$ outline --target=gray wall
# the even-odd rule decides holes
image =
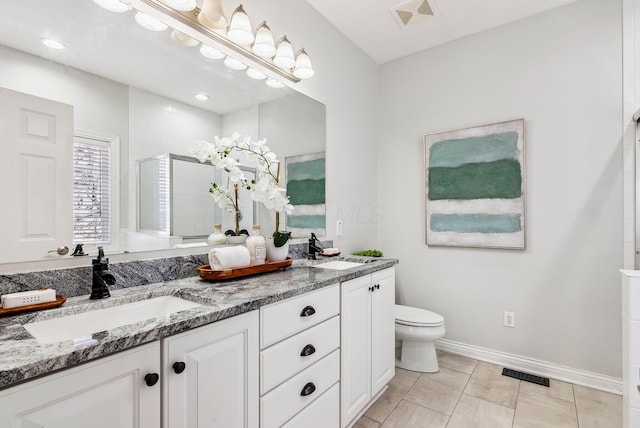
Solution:
[[[381,67],[381,124],[379,143],[379,202],[383,209],[378,229],[380,246],[387,256],[399,258],[397,296],[399,302],[438,311],[445,317],[447,329],[446,339],[612,376],[621,377],[619,269],[622,265],[622,36],[620,0],[582,0],[570,5],[394,61]],[[525,251],[428,247],[424,244],[424,168],[422,135],[518,118],[526,119],[527,247]],[[504,310],[515,312],[516,329],[502,327]]]

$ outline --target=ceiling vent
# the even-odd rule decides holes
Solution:
[[[436,4],[436,0],[414,0],[395,6],[390,9],[392,15],[400,27],[404,28],[422,23],[423,22],[430,17],[438,16],[439,12]]]

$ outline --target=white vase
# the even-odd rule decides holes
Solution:
[[[267,261],[281,261],[286,259],[288,255],[289,249],[289,240],[283,246],[279,247],[275,247],[273,238],[266,238],[266,245]]]
[[[244,244],[246,241],[248,237],[247,235],[241,235],[237,236],[229,235],[227,237],[227,244]]]

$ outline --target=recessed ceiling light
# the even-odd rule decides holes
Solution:
[[[48,47],[53,49],[62,50],[66,48],[65,44],[56,40],[51,39],[47,38],[42,38],[41,41],[44,45]]]
[[[137,12],[135,16],[136,22],[144,28],[153,31],[162,31],[167,30],[168,26],[162,22],[142,12]]]
[[[121,13],[130,10],[130,6],[124,3],[119,0],[94,0],[95,3],[103,8],[113,12],[117,12]]]
[[[195,98],[202,101],[205,101],[209,99],[209,96],[205,94],[201,93],[199,93],[194,95]]]

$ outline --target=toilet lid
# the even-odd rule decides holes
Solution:
[[[444,323],[444,319],[441,315],[424,309],[395,304],[395,317],[396,323],[411,326],[439,326]]]

